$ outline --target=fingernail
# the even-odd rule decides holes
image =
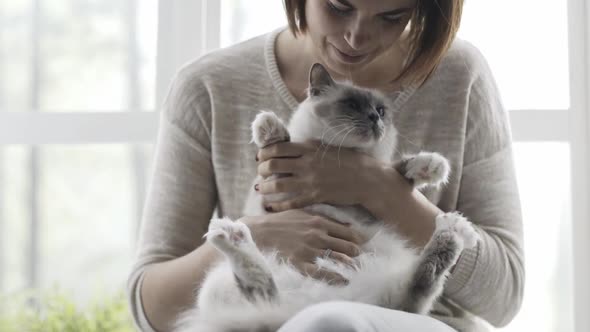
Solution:
[[[259,190],[259,184],[255,184],[254,188],[256,192],[257,191]]]
[[[265,211],[269,212],[273,212],[273,210],[271,206],[265,206]]]

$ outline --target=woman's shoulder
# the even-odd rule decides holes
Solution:
[[[264,34],[236,44],[209,52],[183,65],[177,72],[175,80],[180,80],[186,83],[196,84],[209,82],[217,84],[229,84],[241,79],[247,79],[250,83],[262,74],[266,74],[266,66],[264,54],[265,45],[269,34]]]
[[[173,79],[163,106],[164,114],[169,120],[189,132],[194,128],[200,127],[199,123],[212,123],[212,111],[222,111],[236,105],[246,104],[256,95],[252,91],[267,91],[266,87],[271,86],[269,75],[266,69],[265,48],[269,35],[265,34],[228,47],[212,51],[194,60],[187,63],[178,70]],[[246,114],[237,112],[234,114]]]
[[[462,79],[472,82],[483,77],[491,76],[491,73],[488,62],[482,52],[474,45],[470,42],[459,38],[455,38],[447,52],[442,59],[438,69],[446,75],[450,75],[457,76]]]

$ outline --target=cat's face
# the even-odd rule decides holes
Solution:
[[[330,145],[341,145],[361,147],[367,147],[375,144],[385,137],[388,130],[393,130],[393,117],[389,100],[377,91],[359,88],[352,85],[333,81],[326,69],[321,64],[315,64],[310,71],[309,99],[313,104],[312,110],[322,123],[324,133],[334,141]],[[346,144],[339,144],[341,142]]]

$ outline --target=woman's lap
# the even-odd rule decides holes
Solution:
[[[351,302],[323,302],[309,307],[297,314],[281,327],[278,332],[401,332],[415,332],[421,331],[438,332],[456,332],[455,330],[443,323],[431,317],[393,310],[366,304]]]

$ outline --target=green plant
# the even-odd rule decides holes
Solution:
[[[5,332],[128,332],[135,331],[128,309],[125,297],[122,292],[110,297],[104,297],[83,308],[79,306],[64,292],[57,289],[43,294],[28,292],[16,296],[2,297],[0,308],[0,331]]]

